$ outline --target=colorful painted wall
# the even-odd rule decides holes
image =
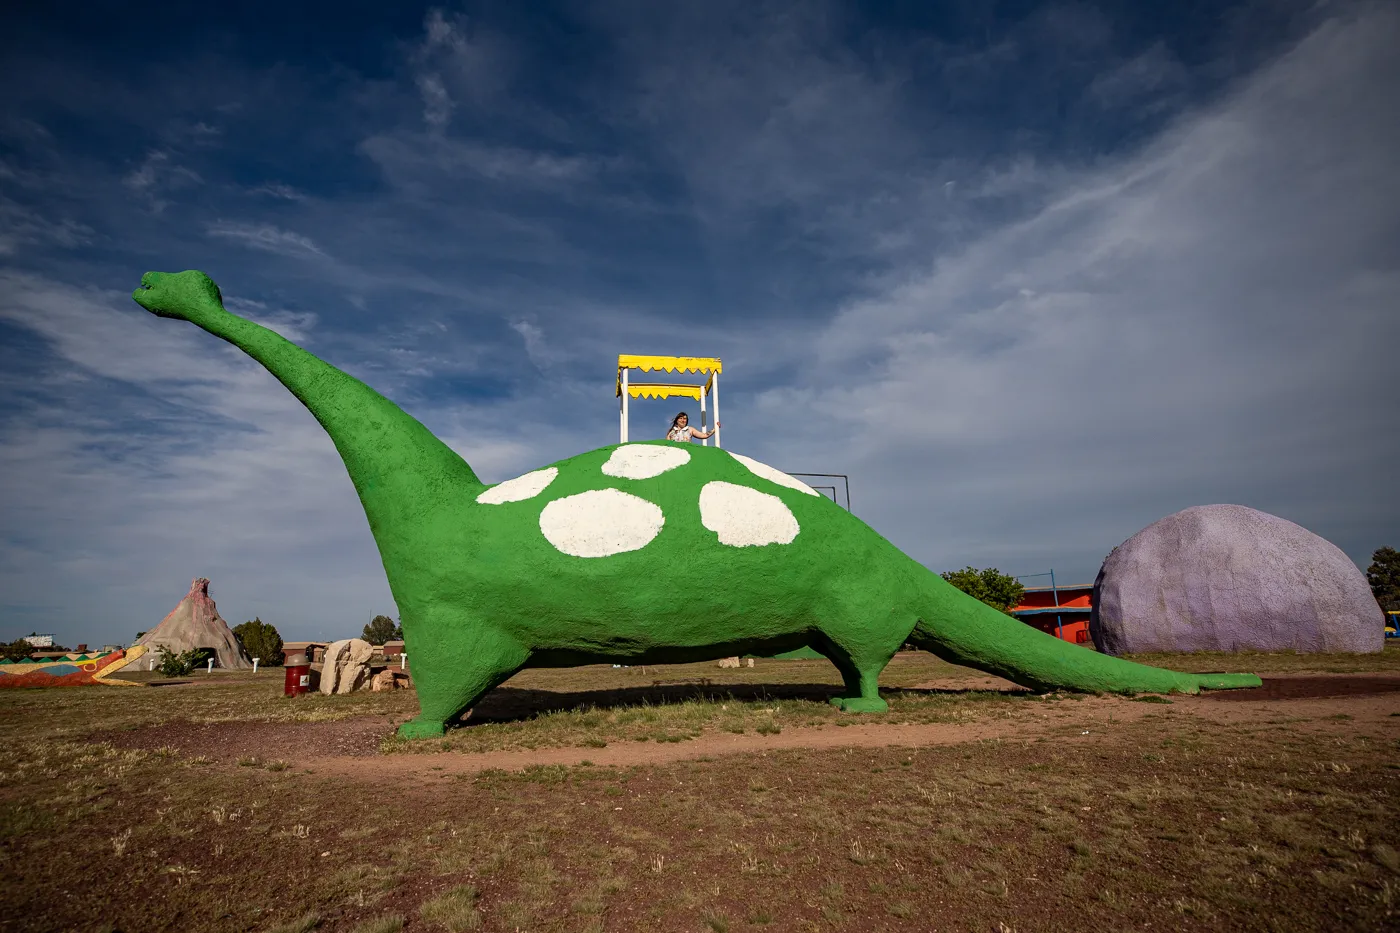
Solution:
[[[72,658],[12,661],[8,659],[0,660],[0,687],[40,687],[108,685],[137,686],[134,682],[109,679],[112,675],[123,669],[145,653],[145,647],[137,646],[130,649],[114,651],[103,655],[79,655]]]

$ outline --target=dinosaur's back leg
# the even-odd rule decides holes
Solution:
[[[408,645],[412,675],[420,703],[419,716],[401,726],[397,733],[403,738],[415,738],[442,735],[445,726],[475,704],[482,696],[517,672],[529,659],[529,651],[515,639],[489,623],[482,623],[458,613],[441,612],[408,628]]]
[[[825,617],[819,627],[822,637],[815,647],[829,658],[841,672],[845,686],[843,694],[830,700],[833,704],[848,712],[886,712],[889,706],[878,693],[878,677],[905,641],[913,625],[913,620],[901,624],[891,615],[872,619],[867,607],[845,606]]]

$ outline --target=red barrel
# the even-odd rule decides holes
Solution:
[[[295,663],[289,663],[285,665],[284,695],[289,696],[296,696],[308,692],[310,683],[310,661]]]

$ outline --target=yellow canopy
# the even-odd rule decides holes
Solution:
[[[620,354],[618,358],[618,369],[639,369],[643,371],[659,370],[685,372],[698,372],[703,373],[722,372],[722,361],[717,358],[679,357]]]
[[[628,383],[628,395],[633,398],[652,398],[665,399],[672,396],[692,398],[699,401],[704,387],[698,385],[672,384]],[[617,395],[620,395],[620,382]]]

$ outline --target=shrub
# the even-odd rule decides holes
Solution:
[[[177,655],[164,646],[159,646],[161,659],[159,669],[162,675],[169,677],[178,677],[187,676],[193,672],[195,668],[204,664],[213,652],[206,648],[195,648],[189,649]]]
[[[385,615],[376,615],[372,621],[365,626],[361,637],[365,641],[375,645],[382,645],[388,641],[402,638],[402,628],[396,624],[392,618]]]
[[[940,575],[959,590],[1003,612],[1007,612],[1021,601],[1025,589],[1015,578],[1001,573],[996,568],[976,569],[969,566],[962,570],[945,572]]]
[[[283,640],[276,628],[269,623],[265,623],[256,618],[233,627],[233,632],[250,656],[259,658],[262,666],[275,666],[283,664]]]
[[[0,656],[17,662],[29,657],[36,649],[26,638],[19,638],[12,642],[0,644]]]

